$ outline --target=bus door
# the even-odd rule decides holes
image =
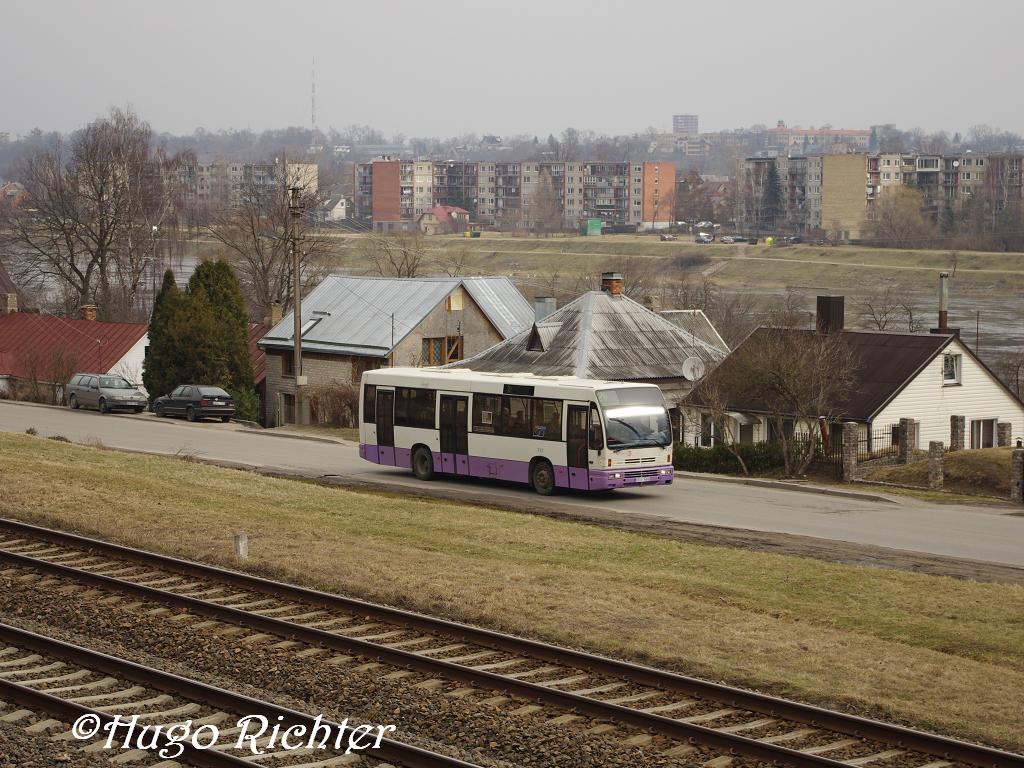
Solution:
[[[468,448],[468,396],[440,394],[440,438],[441,472],[463,475],[469,475]]]
[[[384,389],[378,388],[376,394],[376,433],[378,449],[378,463],[395,466],[394,431],[394,404],[395,394],[393,389]]]
[[[567,460],[569,475],[569,485],[571,489],[589,490],[589,442],[588,438],[589,416],[590,406],[569,405],[567,419]]]

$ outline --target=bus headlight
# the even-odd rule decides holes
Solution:
[[[661,470],[660,471],[660,475],[667,475],[671,472],[668,470],[663,469]]]
[[[611,476],[614,479],[621,479],[622,477],[622,473],[612,473]]]

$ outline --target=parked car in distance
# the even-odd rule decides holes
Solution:
[[[698,221],[695,226],[699,228],[709,228],[713,226],[711,221]]]
[[[207,385],[183,385],[176,388],[170,393],[155,399],[153,408],[155,415],[161,417],[174,415],[185,416],[190,423],[205,418],[219,418],[225,423],[235,416],[235,407],[231,395],[221,388]]]
[[[660,241],[676,241],[677,237],[673,234],[660,234]]]
[[[713,242],[714,238],[710,235],[703,233],[699,233],[695,238],[695,243],[702,244],[709,244]]]
[[[66,399],[69,407],[76,410],[83,407],[98,409],[102,414],[117,410],[126,410],[140,413],[146,408],[147,398],[145,394],[121,376],[105,374],[80,373],[73,376],[68,383],[66,391]]]
[[[720,242],[724,244],[732,244],[737,241],[731,236],[727,235],[720,238]]]

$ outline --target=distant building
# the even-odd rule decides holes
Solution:
[[[669,226],[673,220],[675,165],[670,162],[621,162],[611,163],[578,161],[548,162],[409,161],[387,156],[355,166],[355,217],[377,230],[388,231],[405,228],[396,222],[411,222],[440,205],[464,208],[476,222],[508,229],[530,229],[541,223],[574,230],[589,218],[601,219],[607,225],[635,227],[639,229],[659,229]]]
[[[318,166],[314,163],[288,163],[284,166],[277,162],[265,163],[246,163],[217,160],[201,160],[195,164],[189,163],[178,169],[177,179],[186,201],[231,207],[242,204],[247,194],[274,189],[284,190],[289,187],[299,187],[309,194],[316,194],[318,190]]]
[[[330,222],[342,221],[348,218],[348,208],[347,201],[344,195],[336,195],[325,200],[322,206],[322,212],[324,220]]]
[[[829,127],[813,128],[788,127],[781,119],[775,127],[767,130],[769,147],[782,151],[803,154],[812,154],[844,150],[850,152],[866,152],[869,147],[871,131],[867,129],[837,129]]]
[[[673,116],[673,133],[679,136],[697,137],[699,133],[699,116],[695,114],[678,114]]]
[[[469,225],[469,212],[462,208],[455,206],[440,205],[435,207],[430,211],[421,215],[417,220],[420,231],[424,234],[451,234],[465,231]]]

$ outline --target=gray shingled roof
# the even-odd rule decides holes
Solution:
[[[525,331],[473,357],[450,366],[490,372],[528,372],[540,375],[567,375],[612,380],[647,380],[681,377],[683,361],[690,357],[700,357],[710,369],[727,355],[727,349],[711,344],[665,319],[625,296],[593,291],[584,294]]]
[[[302,335],[303,350],[339,354],[350,354],[385,357],[456,287],[463,286],[504,339],[530,326],[534,310],[507,277],[382,278],[329,275],[302,302],[302,322],[318,321]],[[293,348],[293,314],[289,313],[258,342],[264,348]],[[392,334],[392,313],[395,317]]]

